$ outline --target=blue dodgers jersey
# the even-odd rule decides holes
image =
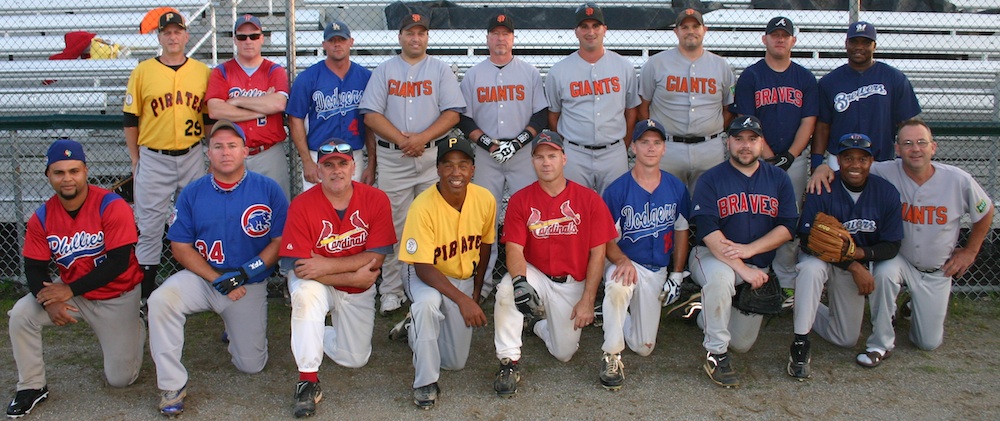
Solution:
[[[169,229],[167,237],[170,241],[192,244],[211,266],[218,269],[235,269],[259,254],[275,238],[281,237],[287,213],[288,203],[283,191],[276,182],[265,176],[248,171],[244,180],[231,192],[225,192],[217,189],[210,174],[196,180],[183,189],[177,200],[175,217]],[[252,283],[263,281],[270,272],[266,271],[247,282]]]
[[[660,267],[668,267],[674,246],[674,236],[675,224],[679,215],[688,220],[690,208],[690,197],[686,187],[679,179],[665,171],[661,171],[661,182],[651,194],[636,182],[629,170],[605,189],[603,196],[620,235],[617,244],[630,259],[639,264]]]
[[[693,199],[692,217],[696,228],[698,244],[703,244],[703,237],[719,229],[727,239],[740,244],[747,244],[762,237],[779,225],[787,228],[790,234],[794,233],[797,219],[796,200],[789,176],[781,169],[772,165],[761,165],[749,178],[740,172],[728,160],[707,171],[699,178]],[[775,255],[773,250],[743,260],[747,263],[762,268],[770,265]]]
[[[346,141],[356,150],[361,150],[364,146],[365,127],[363,118],[358,107],[372,73],[366,68],[352,62],[345,79],[341,79],[327,67],[324,60],[311,66],[296,77],[291,90],[285,112],[289,115],[306,120],[307,124],[307,139],[308,149],[315,151],[330,138],[339,138]]]
[[[735,114],[756,116],[761,120],[765,140],[774,153],[787,152],[794,141],[801,119],[818,115],[818,86],[815,76],[808,70],[794,62],[783,72],[773,71],[763,59],[745,69],[741,74],[735,88],[735,102],[729,108]]]
[[[809,193],[805,200],[798,229],[798,233],[808,233],[817,212],[823,212],[838,219],[851,234],[858,246],[872,246],[881,242],[899,241],[903,239],[903,227],[901,207],[898,190],[886,180],[876,175],[869,175],[866,186],[855,203],[840,180],[838,171],[832,186],[832,192],[828,193],[821,189],[820,194]]]

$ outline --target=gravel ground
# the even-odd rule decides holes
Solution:
[[[538,338],[526,338],[519,392],[513,399],[498,399],[491,388],[496,365],[491,327],[476,331],[466,369],[441,374],[442,394],[435,409],[423,412],[413,407],[411,351],[405,344],[386,340],[386,332],[402,315],[377,318],[373,354],[366,368],[345,369],[326,359],[319,375],[325,393],[315,418],[382,419],[659,419],[995,419],[1000,412],[997,396],[1000,375],[1000,307],[994,300],[954,300],[947,325],[944,346],[933,352],[918,351],[906,338],[907,321],[896,327],[901,334],[895,355],[876,369],[864,369],[854,363],[854,355],[863,348],[863,342],[853,349],[837,348],[816,337],[812,346],[813,380],[797,383],[784,373],[791,333],[791,314],[767,320],[754,349],[745,354],[733,354],[734,366],[742,378],[743,387],[731,391],[714,386],[701,369],[704,356],[700,329],[679,319],[663,317],[657,348],[650,357],[640,357],[627,350],[623,355],[627,377],[624,389],[612,393],[601,388],[597,379],[602,331],[591,326],[584,331],[580,350],[570,363],[560,363],[550,356]],[[236,372],[220,339],[222,320],[210,313],[189,318],[184,361],[191,375],[184,419],[291,419],[296,371],[289,347],[289,310],[279,298],[270,300],[270,360],[263,373],[248,375]],[[154,368],[147,352],[139,380],[123,390],[111,388],[104,383],[100,350],[88,327],[47,328],[45,338],[50,398],[25,419],[160,420]],[[0,372],[7,387],[3,400],[12,397],[17,376],[8,342],[0,350]],[[13,301],[5,299],[2,310],[6,313]]]

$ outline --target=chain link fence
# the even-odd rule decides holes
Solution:
[[[43,175],[45,150],[52,140],[66,136],[84,142],[88,152],[91,182],[107,187],[130,173],[122,132],[109,122],[119,118],[128,75],[138,62],[159,54],[155,30],[142,35],[144,20],[149,27],[149,12],[164,5],[153,0],[12,0],[0,4],[0,142],[5,144],[0,153],[0,279],[23,280],[21,253],[25,221],[52,191]],[[460,78],[469,67],[487,58],[485,21],[503,10],[516,22],[515,54],[536,65],[543,74],[556,62],[577,49],[572,13],[580,0],[482,2],[474,0],[392,3],[368,0],[251,0],[241,1],[173,0],[171,6],[188,18],[191,35],[189,54],[211,65],[232,57],[232,23],[237,13],[252,13],[262,19],[266,38],[263,55],[298,72],[323,59],[322,27],[334,19],[348,23],[355,41],[352,59],[371,69],[398,52],[397,23],[405,14],[420,12],[431,18],[429,52],[451,64]],[[861,1],[858,17],[879,27],[876,58],[902,70],[914,85],[926,118],[941,133],[938,160],[959,166],[972,174],[995,200],[1000,199],[998,144],[1000,129],[1000,5],[985,0]],[[674,1],[635,0],[600,2],[609,28],[604,45],[631,60],[637,70],[652,55],[678,45],[671,28],[676,14],[689,6],[702,11],[708,31],[704,41],[706,48],[726,58],[738,72],[763,57],[762,28],[772,16],[787,16],[799,27],[793,58],[819,77],[847,62],[843,36],[851,16],[847,1],[772,0]],[[1000,239],[995,229],[989,236],[973,270],[956,282],[956,291],[973,297],[1000,291]],[[301,190],[298,158],[286,142],[295,193]],[[161,279],[178,269],[167,254]],[[21,120],[33,115],[40,122],[29,128]],[[67,120],[58,114],[94,116]],[[502,249],[497,275],[503,271]]]

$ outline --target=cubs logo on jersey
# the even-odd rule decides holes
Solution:
[[[578,233],[581,220],[580,214],[575,212],[572,208],[568,199],[559,207],[563,217],[546,220],[541,220],[541,211],[533,207],[530,208],[530,214],[527,221],[528,228],[534,237],[540,239],[555,235],[574,235]]]
[[[269,206],[262,204],[254,204],[245,209],[241,218],[241,225],[245,234],[254,238],[258,238],[267,235],[271,228],[272,210]]]
[[[67,269],[79,258],[97,256],[103,254],[105,249],[105,236],[103,232],[91,233],[81,231],[74,234],[70,237],[51,235],[46,237],[55,262],[60,266]]]
[[[349,218],[350,223],[353,228],[341,233],[336,233],[332,223],[327,220],[322,220],[323,228],[316,244],[316,248],[325,250],[330,253],[339,253],[355,247],[363,247],[367,242],[369,231],[369,225],[360,217],[360,211],[356,210]]]

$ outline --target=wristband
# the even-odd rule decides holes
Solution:
[[[477,141],[477,144],[488,151],[494,145],[498,143],[485,133],[479,137]]]
[[[515,284],[522,281],[526,281],[526,277],[521,275],[516,276],[512,277],[512,284]]]
[[[528,130],[524,130],[515,137],[515,141],[516,140],[522,145],[526,144],[532,140],[532,136]]]
[[[248,280],[253,278],[265,272],[268,268],[265,262],[258,256],[253,256],[255,257],[240,266],[240,271],[246,276]]]
[[[825,159],[825,154],[818,154],[814,153],[810,155],[810,166],[811,170],[815,170],[819,166],[822,164]]]

